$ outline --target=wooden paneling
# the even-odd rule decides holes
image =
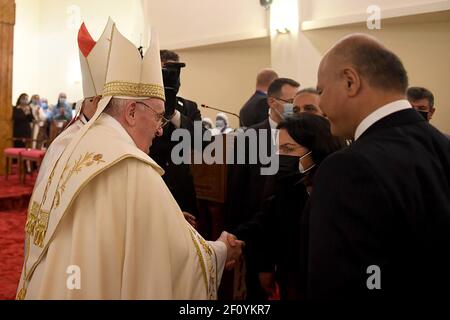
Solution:
[[[12,136],[12,123],[11,119],[12,115],[12,109],[11,105],[12,95],[12,78],[13,56],[13,41],[15,17],[15,0],[0,0],[0,154],[0,174],[4,174],[3,149],[10,146],[11,142],[9,140]]]

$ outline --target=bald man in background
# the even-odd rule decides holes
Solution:
[[[263,69],[257,76],[256,91],[252,96],[245,104],[242,108],[240,112],[240,127],[249,127],[262,122],[268,119],[269,108],[267,98],[267,92],[270,85],[274,80],[278,78],[277,74],[274,70],[270,69]]]
[[[369,298],[394,299],[423,299],[444,297],[450,286],[449,260],[450,244],[450,143],[447,138],[431,125],[412,108],[405,95],[408,85],[408,76],[399,58],[375,39],[365,35],[357,34],[342,38],[324,57],[319,68],[317,88],[321,95],[320,107],[330,120],[333,134],[356,141],[348,148],[334,154],[324,161],[316,174],[315,187],[310,203],[311,207],[303,222],[307,227],[309,235],[302,245],[306,251],[305,261],[307,297],[312,300],[323,299],[348,299],[352,301]]]

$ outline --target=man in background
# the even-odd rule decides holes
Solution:
[[[304,113],[302,112],[311,113],[320,116],[324,117],[325,116],[319,106],[320,102],[320,96],[317,90],[313,88],[307,88],[299,91],[296,95],[294,99],[294,113]]]
[[[179,143],[171,140],[172,133],[177,129],[184,129],[189,131],[192,139],[194,139],[194,121],[202,121],[201,114],[195,102],[177,96],[181,85],[180,78],[180,73],[185,64],[180,62],[179,55],[173,51],[165,50],[160,50],[160,57],[163,70],[164,85],[166,93],[165,116],[170,121],[164,129],[162,136],[156,137],[150,150],[150,155],[165,172],[163,179],[190,223],[195,225],[195,217],[198,216],[198,211],[195,188],[192,173],[188,164],[183,164],[175,165],[171,158],[172,149]]]
[[[417,110],[421,114],[423,118],[430,122],[436,110],[434,103],[434,96],[432,92],[425,88],[421,87],[410,87],[407,92],[407,97],[413,108]],[[450,139],[450,135],[444,133],[449,139]]]
[[[274,80],[278,78],[277,74],[274,70],[270,69],[264,69],[257,75],[256,88],[255,92],[242,108],[240,112],[240,127],[249,127],[257,124],[262,122],[268,118],[268,114],[269,108],[267,100],[267,92],[270,85]]]
[[[429,122],[432,118],[435,112],[434,101],[434,96],[432,92],[425,88],[421,87],[410,87],[407,91],[407,98],[411,105],[415,109],[421,114],[423,118]]]

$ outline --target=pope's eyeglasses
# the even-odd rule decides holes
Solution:
[[[135,102],[143,105],[150,109],[155,115],[156,116],[156,120],[160,123],[160,127],[163,128],[170,122],[170,120],[164,117],[164,114],[160,114],[155,111],[152,107],[141,101],[137,101]]]

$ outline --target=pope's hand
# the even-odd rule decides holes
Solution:
[[[223,232],[218,240],[218,241],[222,241],[227,247],[227,252],[226,269],[229,270],[233,268],[238,259],[242,254],[242,249],[245,245],[246,244],[242,241],[238,240],[235,236],[227,232]]]

